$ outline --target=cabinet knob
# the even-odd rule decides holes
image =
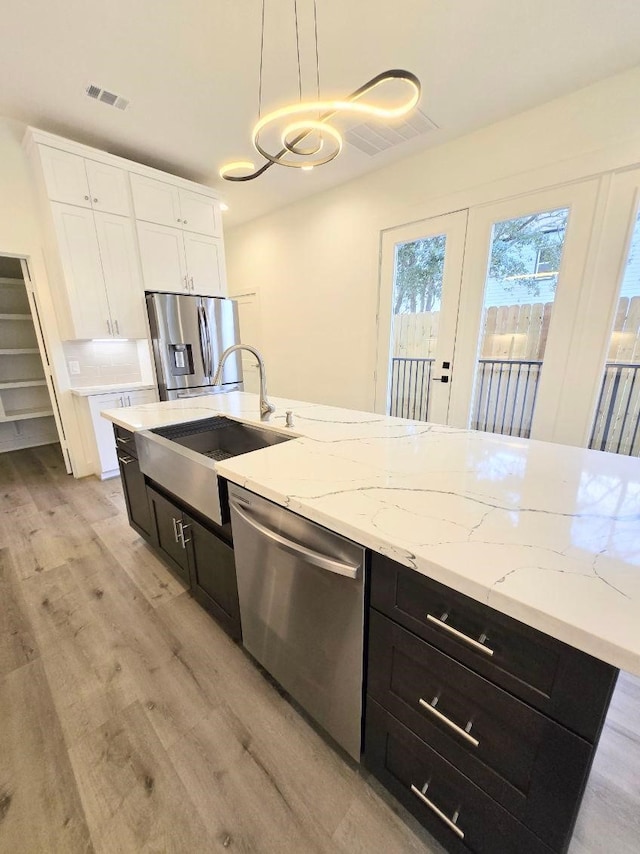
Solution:
[[[94,196],[93,201],[95,203],[97,203],[99,201],[97,197],[96,199]]]
[[[182,221],[179,217],[177,220],[178,223],[181,223]]]
[[[88,201],[90,198],[87,194],[86,196],[85,194],[84,199]]]
[[[187,224],[187,220],[185,220],[187,219],[183,220],[183,224]]]

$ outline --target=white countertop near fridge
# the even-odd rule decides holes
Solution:
[[[74,387],[69,389],[72,394],[76,396],[83,397],[104,394],[110,394],[135,390],[154,389],[157,387],[153,384],[141,382],[103,385],[82,387]]]
[[[111,421],[133,431],[221,414],[283,432],[286,408],[294,411],[294,440],[215,464],[220,475],[529,625],[616,666],[640,675],[640,460],[578,448],[452,428],[309,403],[272,398],[277,408],[268,425],[259,420],[257,395],[238,392],[189,400],[150,404],[103,412]]]

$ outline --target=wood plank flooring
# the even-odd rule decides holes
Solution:
[[[74,480],[65,474],[59,447],[54,445],[0,454],[0,854],[100,852],[236,852],[244,854],[325,854],[443,854],[439,845],[362,770],[339,756],[258,671],[244,653],[189,596],[140,537],[129,527],[119,481]],[[640,850],[640,680],[621,673],[570,849],[570,854],[637,854]]]

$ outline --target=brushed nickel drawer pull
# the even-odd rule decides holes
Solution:
[[[135,460],[134,459],[134,458],[130,456],[123,457],[119,455],[118,456],[118,460],[125,465],[127,465]]]
[[[469,731],[462,728],[456,724],[435,708],[434,703],[429,703],[422,698],[419,699],[419,704],[434,716],[453,730],[457,734],[463,738],[475,747],[479,747],[479,740],[470,735]],[[466,726],[470,727],[470,723]]]
[[[411,784],[411,791],[449,827],[460,839],[464,839],[464,831],[456,824],[458,813],[456,812],[453,820],[447,816],[429,799],[425,796],[424,792],[419,789],[413,784]],[[428,788],[428,784],[425,784],[424,789]]]
[[[472,638],[450,626],[443,620],[448,616],[447,614],[443,615],[443,619],[435,617],[430,614],[426,614],[427,620],[435,624],[460,640],[471,646],[475,649],[482,652],[487,655],[493,656],[494,651],[482,643]]]
[[[132,440],[129,438],[123,438],[119,436],[116,438],[116,442],[119,443],[123,444],[127,444]]]
[[[174,534],[175,542],[178,543],[179,541],[177,525],[177,521],[176,519],[172,517],[172,519]]]
[[[190,538],[185,538],[184,533],[185,529],[189,528],[191,526],[188,524],[186,524],[179,520],[178,525],[179,526],[178,533],[182,548],[186,550],[186,543],[191,542]]]

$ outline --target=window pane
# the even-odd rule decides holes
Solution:
[[[429,419],[429,397],[432,367],[435,356],[438,333],[447,236],[443,234],[397,245],[395,255],[392,334],[391,339],[391,392],[390,415],[425,420]]]
[[[563,208],[494,223],[491,238],[491,252],[486,281],[481,331],[480,356],[477,363],[472,414],[472,428],[481,430],[525,437],[530,434],[538,384],[557,285],[568,218],[568,209]]]
[[[601,387],[600,395],[590,443],[591,448],[629,455],[640,456],[640,212],[636,219],[620,293],[617,310]]]

